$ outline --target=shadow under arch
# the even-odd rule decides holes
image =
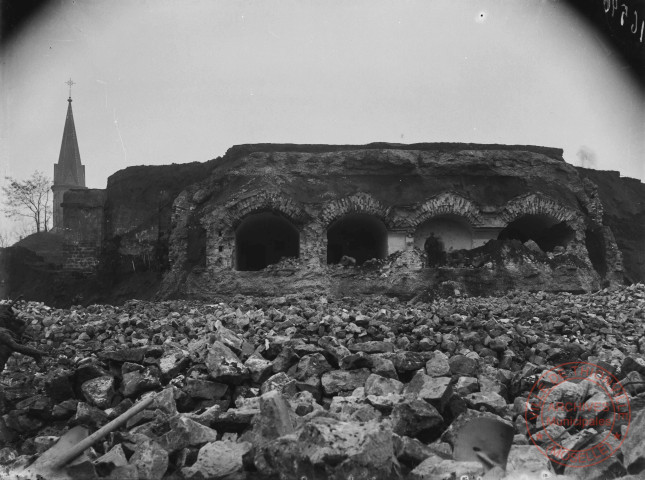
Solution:
[[[275,211],[264,211],[250,214],[243,218],[235,229],[235,266],[238,271],[254,271],[261,270],[272,264],[278,263],[282,258],[299,257],[300,243],[300,233],[293,223],[280,213]]]
[[[327,230],[327,264],[338,264],[343,256],[348,256],[356,259],[356,265],[360,265],[371,258],[382,259],[387,256],[387,229],[383,221],[372,215],[364,213],[349,213],[338,218],[331,223]]]

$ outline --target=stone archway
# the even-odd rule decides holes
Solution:
[[[274,212],[262,212],[249,215],[242,220],[235,230],[235,266],[238,271],[251,271],[260,270],[278,262],[283,258],[298,257],[300,246],[299,230],[283,216]]]
[[[560,221],[551,215],[541,214],[528,214],[519,217],[510,223],[499,233],[498,238],[500,240],[516,239],[524,243],[529,240],[533,240],[544,252],[552,252],[557,246],[566,247],[575,237],[575,231],[564,221]]]
[[[356,259],[356,265],[361,265],[366,261],[373,258],[381,259],[387,257],[387,230],[385,224],[380,220],[372,215],[360,213],[349,213],[339,218],[332,223],[327,230],[327,264],[338,264],[344,255]]]

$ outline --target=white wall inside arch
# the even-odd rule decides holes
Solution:
[[[437,237],[441,239],[447,252],[452,250],[469,249],[473,249],[473,237],[472,230],[466,221],[456,217],[436,217],[422,223],[417,229],[414,236],[414,241],[415,247],[423,250],[426,239],[433,233]]]

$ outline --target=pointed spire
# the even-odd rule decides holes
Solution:
[[[67,83],[70,88],[70,95],[68,99],[68,106],[58,163],[55,167],[54,176],[54,185],[61,185],[83,187],[85,186],[85,176],[84,167],[81,162],[72,109],[71,86],[75,83],[70,79]]]
[[[58,163],[54,165],[54,182],[52,188],[54,194],[53,205],[53,231],[57,231],[64,228],[63,214],[64,214],[62,205],[64,194],[67,190],[74,188],[86,188],[85,183],[85,168],[81,163],[80,155],[76,133],[72,109],[71,87],[75,83],[70,79],[66,84],[70,87],[67,112]]]

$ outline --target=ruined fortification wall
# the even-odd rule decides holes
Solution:
[[[624,270],[629,282],[645,282],[645,184],[636,179],[621,177],[619,173],[614,171],[600,171],[581,168],[577,168],[581,175],[593,182],[597,189],[597,195],[603,206],[602,223],[607,227],[603,231],[604,236],[609,238],[608,243],[614,238],[623,258]],[[609,252],[611,256],[616,252]]]
[[[145,278],[150,290],[163,273],[165,278],[161,291],[163,295],[205,296],[240,292],[278,294],[297,289],[320,289],[329,293],[377,293],[411,295],[438,284],[475,294],[502,292],[512,288],[580,291],[598,288],[605,284],[622,282],[624,273],[632,281],[645,281],[645,262],[642,244],[645,216],[643,183],[608,172],[577,169],[563,161],[560,149],[525,146],[455,144],[427,144],[407,145],[375,144],[364,146],[287,145],[242,145],[231,148],[224,157],[204,163],[128,168],[111,175],[106,190],[74,190],[65,195],[65,270],[76,272],[98,272],[106,278],[108,290],[128,276],[154,271],[157,279]],[[353,272],[328,266],[328,231],[347,217],[358,222],[375,221],[385,232],[381,252],[392,256],[387,266]],[[235,236],[257,218],[256,230],[277,217],[296,232],[297,261],[258,271],[240,271],[240,247]],[[526,216],[565,224],[572,232],[565,248],[554,254],[527,250],[519,244],[495,252],[484,244],[497,238],[508,225]],[[469,257],[445,268],[427,269],[422,246],[429,231],[440,231],[450,248],[471,248]],[[120,294],[138,295],[134,287]]]
[[[211,291],[262,287],[251,279],[263,276],[257,272],[240,272],[237,232],[246,220],[267,211],[286,219],[298,232],[299,266],[292,273],[292,277],[307,277],[327,265],[327,233],[336,220],[361,214],[376,219],[387,228],[387,254],[399,252],[414,269],[423,264],[418,252],[424,224],[436,218],[450,223],[458,220],[471,237],[455,239],[456,246],[465,241],[476,247],[496,238],[505,227],[522,217],[547,218],[554,223],[561,222],[573,231],[564,252],[578,259],[570,264],[553,265],[538,273],[524,265],[506,265],[515,271],[492,272],[499,279],[493,290],[532,286],[536,289],[565,289],[568,281],[570,290],[599,288],[605,282],[621,282],[623,266],[621,253],[603,221],[603,207],[594,185],[563,160],[561,150],[540,147],[442,144],[397,145],[375,144],[367,146],[275,145],[245,145],[232,148],[214,167],[210,179],[191,186],[177,197],[174,207],[170,255],[173,273],[167,277],[176,283],[185,272],[196,268],[197,275],[186,281],[196,287],[211,283]],[[283,281],[264,278],[273,290],[305,285],[294,278]],[[589,236],[595,233],[603,244],[601,260],[588,252]],[[483,272],[479,279],[470,272],[463,272],[473,286],[490,283],[491,272]],[[413,279],[417,289],[430,279],[426,270]],[[461,227],[451,227],[450,233],[459,236]]]

